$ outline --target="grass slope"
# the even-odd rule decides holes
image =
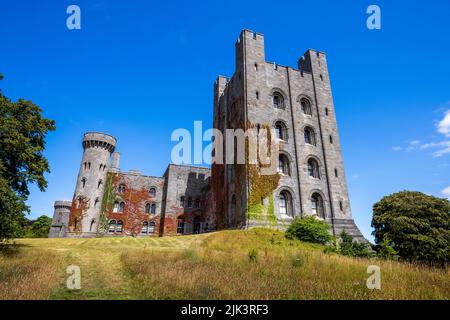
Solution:
[[[323,253],[323,247],[286,239],[282,232],[265,229],[253,229],[248,231],[227,231],[191,236],[155,238],[41,239],[24,239],[16,241],[17,246],[0,249],[0,299],[450,299],[450,272],[396,262],[348,258],[339,255]],[[366,288],[367,265],[380,265],[382,282],[381,290],[370,290]],[[81,290],[67,290],[66,285],[67,275],[65,269],[71,264],[81,266]]]

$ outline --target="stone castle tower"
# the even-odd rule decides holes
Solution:
[[[49,234],[49,238],[53,238],[64,237],[66,236],[67,228],[69,224],[70,211],[72,206],[72,201],[55,201],[54,206],[54,212],[53,219]]]
[[[225,129],[273,128],[279,142],[278,177],[256,176],[248,164],[213,164],[212,172],[213,209],[219,227],[237,228],[269,223],[280,226],[290,222],[295,216],[314,215],[328,222],[332,227],[333,233],[337,235],[344,229],[360,241],[364,239],[352,218],[337,126],[325,53],[309,49],[299,59],[297,68],[283,66],[265,61],[264,35],[244,29],[236,42],[236,71],[230,79],[219,75],[214,86],[214,127],[225,133]]]
[[[84,134],[82,143],[83,149],[83,153],[72,204],[72,212],[80,211],[80,217],[76,214],[72,214],[68,233],[76,233],[81,236],[88,237],[97,235],[97,228],[100,216],[102,196],[104,192],[107,175],[111,157],[115,149],[116,143],[116,138],[107,134],[95,132],[89,132]],[[117,166],[118,158],[118,154],[113,157],[115,160],[112,165]]]

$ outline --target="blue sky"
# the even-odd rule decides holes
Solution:
[[[122,155],[121,166],[123,170],[138,169],[149,175],[161,175],[170,161],[171,133],[176,128],[192,129],[194,120],[201,120],[208,128],[212,122],[213,82],[218,74],[232,75],[234,68],[234,44],[241,30],[245,27],[265,34],[266,60],[296,67],[296,60],[310,47],[327,52],[329,67],[353,215],[365,235],[370,237],[370,223],[373,204],[387,194],[406,189],[444,197],[443,190],[450,186],[450,112],[450,99],[449,22],[450,2],[446,0],[429,2],[415,1],[252,1],[85,1],[17,0],[0,3],[0,70],[5,77],[0,86],[4,94],[13,99],[23,97],[41,105],[46,116],[56,120],[57,130],[49,135],[45,154],[50,162],[52,173],[47,175],[49,186],[44,194],[33,187],[28,203],[32,210],[31,218],[44,214],[52,215],[54,200],[71,199],[82,153],[81,142],[82,134],[87,131],[106,131],[118,137],[118,149]],[[72,3],[81,7],[81,30],[67,30],[66,25],[66,9]],[[367,30],[366,25],[366,9],[372,3],[381,7],[381,30]]]

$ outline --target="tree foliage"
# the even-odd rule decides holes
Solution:
[[[26,238],[44,238],[48,237],[52,221],[53,220],[49,217],[44,215],[42,215],[35,221],[31,221],[30,225],[27,229],[24,236]]]
[[[48,132],[55,130],[54,121],[42,117],[42,110],[34,103],[20,99],[16,102],[11,102],[0,90],[0,240],[16,237],[21,231],[19,226],[23,223],[25,213],[30,209],[24,204],[29,194],[29,185],[35,183],[42,192],[48,185],[43,173],[49,172],[49,164],[43,153],[45,146],[45,139]]]
[[[371,251],[369,250],[369,246],[365,243],[358,242],[353,240],[353,237],[344,230],[340,235],[339,253],[346,256],[357,257],[365,257],[367,258],[373,255]]]
[[[403,191],[385,197],[375,204],[373,208],[373,216],[372,225],[374,229],[375,242],[381,245],[384,241],[388,241],[401,258],[408,261],[424,262],[429,264],[442,266],[447,265],[450,259],[450,201],[430,196],[419,192]]]
[[[329,231],[329,225],[324,221],[318,219],[313,216],[308,216],[294,219],[286,231],[286,236],[291,239],[295,238],[303,241],[322,244],[326,244],[331,241],[332,238]]]

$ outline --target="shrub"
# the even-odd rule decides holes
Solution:
[[[384,241],[374,247],[377,253],[377,257],[384,259],[391,260],[398,260],[398,254],[394,248],[392,247],[391,242],[386,239]]]
[[[360,243],[355,241],[353,241],[353,237],[343,230],[340,236],[339,251],[339,253],[346,256],[357,257],[370,257],[373,255],[369,249],[368,245],[364,243]]]
[[[308,242],[323,244],[327,244],[332,238],[329,231],[329,225],[325,221],[319,220],[313,216],[309,216],[305,217],[295,218],[291,224],[286,231],[286,237],[293,239],[297,239]]]

